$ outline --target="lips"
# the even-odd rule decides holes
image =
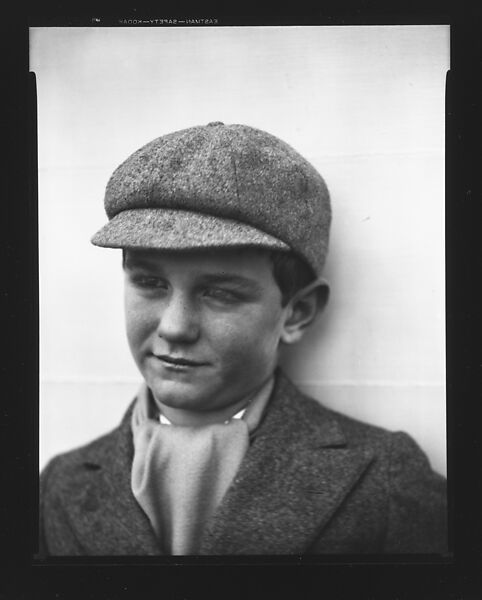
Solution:
[[[193,367],[203,366],[207,364],[207,363],[192,360],[184,357],[180,357],[168,355],[153,355],[158,359],[168,364],[176,366]]]

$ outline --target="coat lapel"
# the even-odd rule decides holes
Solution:
[[[307,550],[373,459],[372,452],[349,449],[336,419],[324,408],[326,419],[320,423],[320,406],[314,401],[306,401],[289,381],[279,374],[269,410],[255,437],[236,477],[207,529],[201,549],[202,554],[220,555],[239,554],[300,554]]]
[[[130,422],[133,405],[131,405],[118,428],[104,438],[104,443],[84,452],[77,467],[78,475],[76,489],[77,496],[71,504],[74,508],[71,517],[74,521],[75,531],[79,541],[89,554],[98,555],[158,555],[162,553],[154,532],[147,517],[135,500],[131,490],[130,478],[133,449]]]

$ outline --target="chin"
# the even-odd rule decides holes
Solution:
[[[200,395],[198,391],[192,389],[193,386],[183,383],[170,381],[166,382],[155,383],[149,386],[154,394],[158,402],[172,408],[188,410],[198,410],[209,409],[206,405],[209,400],[205,397]]]

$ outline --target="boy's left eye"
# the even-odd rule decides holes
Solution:
[[[207,288],[203,291],[203,295],[206,297],[228,302],[232,302],[237,301],[240,299],[238,295],[233,292],[232,291],[220,288]]]

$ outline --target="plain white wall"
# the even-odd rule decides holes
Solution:
[[[181,128],[216,121],[243,123],[267,130],[291,144],[318,168],[331,190],[334,218],[326,276],[332,287],[330,305],[300,345],[282,357],[285,368],[302,388],[335,409],[393,430],[407,430],[425,450],[436,470],[445,474],[444,197],[444,85],[449,63],[449,26],[383,26],[315,27],[113,28],[31,28],[30,60],[38,85],[40,320],[40,467],[56,453],[84,443],[116,426],[141,381],[129,352],[124,333],[120,252],[92,247],[89,237],[104,224],[103,193],[111,172],[132,152],[155,137]]]

